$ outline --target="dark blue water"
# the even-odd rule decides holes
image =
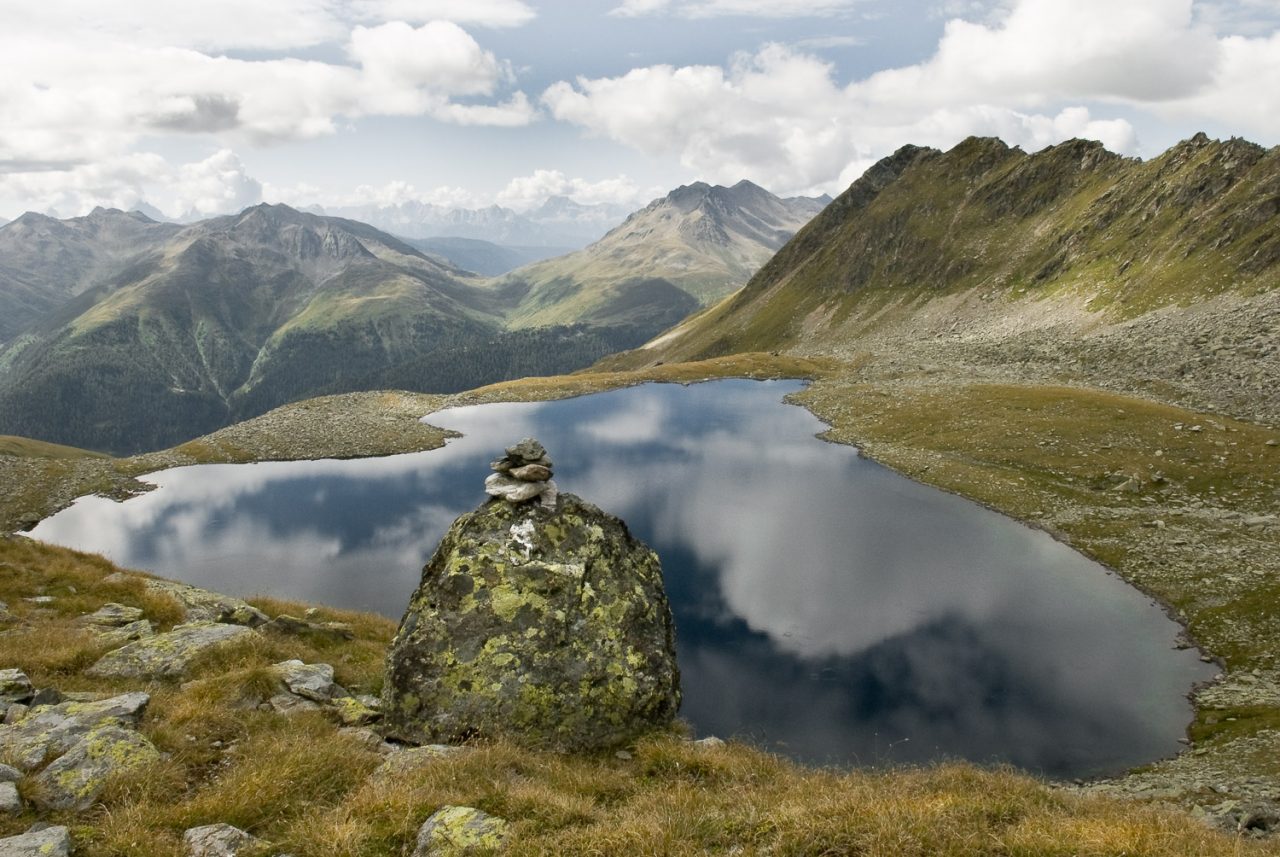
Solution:
[[[160,489],[122,504],[89,497],[35,529],[36,538],[102,553],[118,563],[239,595],[258,593],[377,611],[398,619],[429,555],[453,518],[481,503],[488,462],[521,436],[537,436],[552,453],[559,485],[620,516],[660,554],[677,624],[685,716],[700,734],[741,737],[808,762],[882,764],[957,758],[1013,764],[1055,776],[1082,776],[1140,764],[1174,752],[1191,712],[1184,694],[1212,672],[1192,652],[1173,649],[1178,627],[1141,594],[1051,538],[965,500],[922,486],[814,436],[824,426],[805,410],[780,403],[798,384],[724,381],[693,386],[653,385],[558,402],[476,406],[432,415],[432,423],[464,432],[440,451],[378,459],[189,467],[148,476]]]

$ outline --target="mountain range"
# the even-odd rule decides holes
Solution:
[[[493,284],[512,303],[507,315],[512,326],[530,327],[579,321],[602,324],[636,323],[659,329],[679,321],[685,315],[740,288],[768,259],[831,200],[827,198],[780,198],[747,180],[728,188],[699,183],[680,187],[636,212],[600,240],[582,250],[517,269]]]
[[[267,205],[185,226],[157,222],[141,213],[105,210],[64,221],[29,213],[0,231],[0,302],[8,326],[0,330],[0,431],[116,453],[166,446],[299,398],[350,390],[395,388],[445,393],[524,375],[555,374],[586,366],[604,355],[638,345],[699,305],[689,292],[646,272],[638,225],[669,220],[692,190],[685,187],[648,207],[586,253],[609,254],[619,242],[628,249],[636,283],[587,279],[562,296],[513,288],[504,280],[487,280],[449,261],[469,254],[486,265],[503,249],[468,239],[418,239],[418,246],[361,222]],[[649,257],[702,258],[704,233],[731,237],[720,254],[700,266],[726,283],[746,281],[743,267],[772,253],[764,241],[779,245],[800,221],[785,204],[758,188],[736,189],[751,205],[685,206],[684,221],[703,223],[699,229],[646,229],[665,243]],[[532,321],[523,313],[530,295],[540,303],[543,318]],[[701,187],[692,193],[714,199],[727,190]],[[611,307],[609,312],[586,312],[582,307]],[[669,267],[653,266],[655,274],[670,274]]]
[[[1243,140],[1213,141],[1201,133],[1148,161],[1120,157],[1095,142],[1072,140],[1030,155],[995,139],[971,138],[947,152],[908,145],[875,165],[803,229],[738,292],[631,354],[606,361],[613,366],[631,366],[748,351],[777,350],[848,357],[872,351],[903,360],[967,361],[977,366],[1042,366],[1108,387],[1125,377],[1163,398],[1174,394],[1268,419],[1265,402],[1276,400],[1272,361],[1258,360],[1276,350],[1274,325],[1280,318],[1280,148],[1268,149]]]
[[[524,213],[496,205],[475,209],[441,206],[415,200],[393,205],[371,205],[309,208],[314,213],[359,220],[396,235],[417,239],[445,237],[476,239],[507,246],[528,247],[579,248],[599,238],[629,214],[631,209],[613,204],[580,204],[565,196],[553,196],[536,208]]]

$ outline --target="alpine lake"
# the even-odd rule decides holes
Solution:
[[[1179,627],[1150,599],[1052,537],[956,496],[916,483],[817,436],[825,426],[807,411],[781,401],[799,382],[716,381],[686,386],[659,383],[554,402],[481,405],[433,413],[428,422],[463,434],[436,451],[383,458],[185,467],[149,475],[157,490],[122,503],[91,496],[41,523],[32,534],[37,539],[103,554],[121,565],[241,596],[261,594],[378,612],[398,620],[428,558],[453,519],[481,503],[489,462],[521,437],[537,437],[550,450],[559,486],[616,515],[659,554],[675,618],[684,703],[681,713],[697,734],[738,738],[811,764],[876,766],[965,758],[981,764],[1005,763],[1058,779],[1118,772],[1175,753],[1192,714],[1187,693],[1217,670],[1175,646]]]

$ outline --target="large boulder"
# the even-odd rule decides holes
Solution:
[[[656,553],[631,536],[623,522],[570,494],[560,494],[553,507],[495,499],[456,520],[425,569],[390,650],[384,693],[384,728],[388,735],[412,743],[458,742],[477,735],[505,735],[528,745],[566,750],[614,747],[673,721],[680,699],[672,620]]]

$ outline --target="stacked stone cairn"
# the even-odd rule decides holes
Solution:
[[[514,505],[540,498],[541,506],[552,510],[556,508],[558,489],[552,477],[552,461],[541,443],[531,438],[526,438],[506,449],[503,457],[491,462],[491,469],[496,471],[485,480],[485,492],[491,496],[503,499]]]

